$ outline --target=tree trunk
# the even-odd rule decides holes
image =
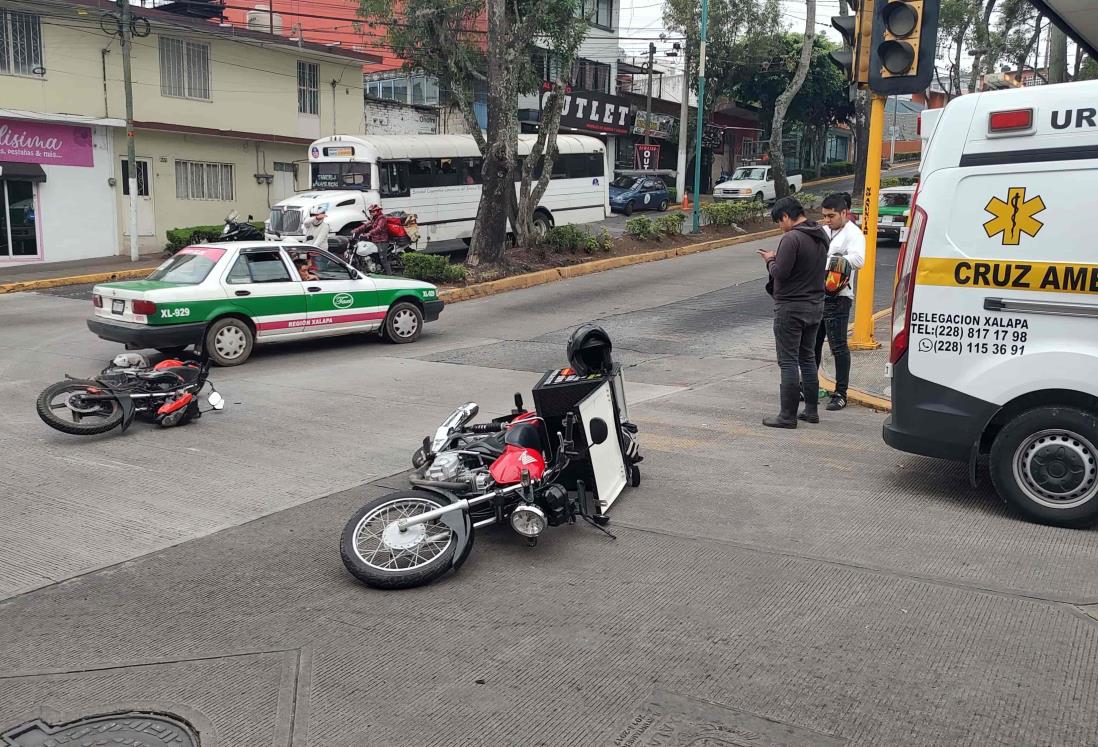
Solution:
[[[488,98],[487,147],[483,159],[481,196],[468,255],[468,264],[475,266],[482,262],[489,264],[499,264],[504,260],[509,200],[513,200],[514,184],[514,149],[507,144],[517,140],[517,131],[514,138],[509,137],[507,130],[513,126],[507,107],[511,102],[508,90],[515,90],[508,78],[507,54],[488,54]],[[507,25],[505,0],[487,0],[487,44],[490,49],[505,50]]]
[[[1050,31],[1050,43],[1048,81],[1051,84],[1067,82],[1067,35],[1054,24]]]
[[[565,81],[558,77],[542,109],[542,115],[537,139],[523,165],[515,219],[513,224],[517,246],[531,247],[540,237],[536,236],[533,225],[534,213],[550,181],[554,162],[557,155],[557,137],[564,100]],[[540,168],[540,175],[535,183],[533,175]]]
[[[865,186],[864,179],[867,165],[868,149],[869,113],[870,109],[869,100],[869,95],[867,91],[859,91],[855,101],[855,124],[854,128],[856,155],[853,190],[851,195],[862,195]],[[856,201],[861,198],[855,198]]]
[[[974,11],[976,30],[976,49],[988,50],[990,39],[989,29],[990,19],[997,0],[986,0],[981,12],[981,0],[975,0]],[[992,55],[982,52],[974,55],[973,64],[970,74],[969,92],[975,91],[983,63],[986,61],[990,64],[993,60]]]
[[[775,194],[777,199],[787,196],[789,192],[785,170],[784,153],[782,146],[782,138],[785,116],[791,103],[806,79],[811,62],[815,36],[815,22],[816,0],[806,0],[806,25],[799,62],[793,78],[789,85],[778,98],[776,102],[770,141],[771,147],[771,172],[775,186]],[[776,141],[778,151],[776,159],[773,150]]]

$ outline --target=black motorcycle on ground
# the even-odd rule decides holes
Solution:
[[[208,381],[210,363],[208,357],[197,360],[168,359],[153,366],[140,354],[126,353],[118,356],[93,379],[86,380],[69,377],[46,388],[37,399],[36,408],[41,419],[52,428],[71,435],[95,435],[107,432],[120,425],[124,432],[138,415],[165,427],[182,425],[200,417],[203,411],[199,407],[200,394],[208,383],[211,391],[206,399],[213,410],[224,409],[224,400]]]

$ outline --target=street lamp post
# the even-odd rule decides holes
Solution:
[[[705,85],[706,42],[708,19],[708,0],[702,0],[700,26],[699,63],[695,155],[692,224],[692,233],[700,233],[700,194],[701,162]],[[684,85],[684,98],[687,92]]]

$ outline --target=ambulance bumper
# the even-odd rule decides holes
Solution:
[[[179,347],[201,343],[206,326],[204,323],[155,326],[121,321],[109,321],[91,317],[87,322],[88,329],[102,339],[125,344],[128,349],[155,349]]]
[[[971,457],[973,447],[981,438],[984,428],[998,409],[996,405],[917,377],[910,373],[906,355],[893,366],[892,389],[892,412],[883,425],[882,434],[885,443],[898,450],[930,457],[965,462]]]

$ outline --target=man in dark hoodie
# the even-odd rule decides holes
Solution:
[[[817,333],[822,318],[825,293],[824,284],[829,238],[827,233],[817,222],[807,220],[803,207],[791,196],[775,201],[771,211],[773,221],[780,224],[784,234],[776,251],[760,251],[768,270],[770,280],[768,284],[775,302],[774,330],[778,362],[781,372],[780,411],[777,417],[763,419],[763,425],[780,428],[796,428],[798,402],[803,392],[805,411],[800,418],[812,423],[818,423],[818,377],[814,350]]]

